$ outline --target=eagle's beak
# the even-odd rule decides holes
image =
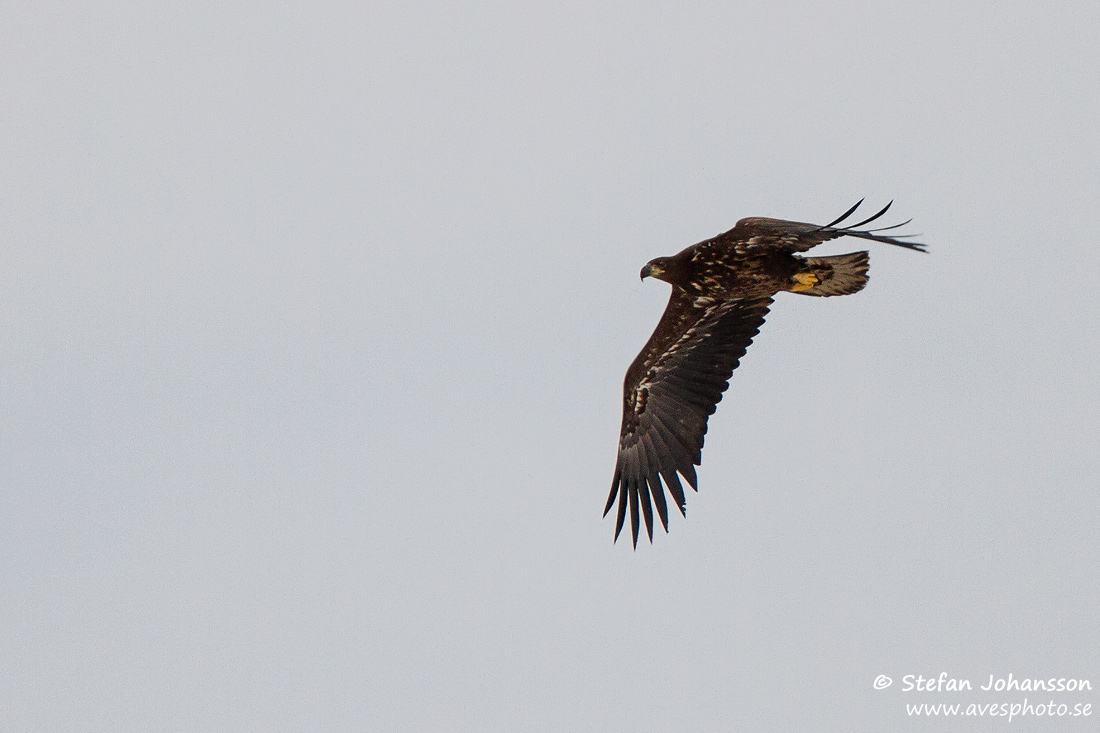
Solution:
[[[646,277],[661,275],[664,271],[662,268],[652,263],[647,263],[642,269],[640,273],[640,277],[643,282]]]

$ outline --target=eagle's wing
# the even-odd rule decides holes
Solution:
[[[925,251],[926,245],[902,240],[906,235],[886,236],[875,233],[896,229],[906,225],[909,221],[896,225],[874,229],[859,229],[863,226],[879,219],[890,209],[890,203],[874,215],[858,223],[844,227],[837,226],[852,215],[862,202],[861,201],[828,225],[819,225],[759,217],[742,219],[729,231],[716,237],[714,241],[732,244],[737,250],[748,251],[757,248],[778,248],[793,252],[804,252],[821,243],[844,236],[849,236],[877,242],[886,243],[919,251]]]
[[[617,463],[605,515],[619,498],[615,537],[620,535],[629,501],[633,542],[636,547],[639,530],[639,503],[651,542],[653,535],[653,515],[651,497],[666,532],[668,524],[667,506],[661,482],[662,477],[681,513],[685,513],[685,495],[677,474],[681,474],[694,489],[698,487],[694,466],[699,464],[709,415],[713,414],[731,375],[763,323],[772,299],[716,301],[692,298],[675,286],[665,311],[651,338],[628,370],[624,384],[624,407]]]

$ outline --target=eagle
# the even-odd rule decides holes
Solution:
[[[845,236],[885,243],[924,253],[926,245],[902,240],[916,235],[882,235],[912,221],[874,229],[861,228],[883,217],[893,202],[862,222],[841,226],[861,206],[863,199],[826,226],[760,217],[740,219],[732,230],[690,246],[674,256],[654,258],[642,268],[640,278],[653,277],[672,284],[670,300],[654,332],[628,369],[624,382],[623,411],[616,466],[604,517],[618,501],[615,537],[617,542],[629,504],[633,545],[637,548],[641,515],[652,544],[655,508],[665,532],[669,531],[665,487],[682,514],[686,518],[686,499],[680,476],[697,492],[695,465],[699,465],[709,416],[714,413],[733,372],[759,330],[777,293],[782,291],[821,297],[855,294],[867,284],[870,254],[866,251],[823,257],[806,257],[799,255],[824,242]]]

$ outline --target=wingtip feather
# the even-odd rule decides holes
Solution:
[[[619,491],[619,503],[617,512],[616,525],[614,540],[616,542],[624,526],[627,503],[627,490],[625,482],[620,482]]]
[[[636,550],[639,531],[639,500],[637,487],[632,486],[628,490],[628,494],[630,502],[630,512],[632,541],[634,549]]]
[[[822,229],[825,229],[833,227],[845,220],[858,209],[865,199],[862,198],[848,210],[832,222],[823,226]]]
[[[879,211],[870,217],[856,224],[850,225],[844,228],[846,230],[856,230],[860,227],[876,220],[883,216],[889,210],[893,203],[893,201],[891,201]]]

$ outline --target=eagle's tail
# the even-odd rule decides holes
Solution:
[[[832,296],[852,294],[862,289],[868,282],[869,256],[867,251],[834,256],[804,258],[803,270],[795,276],[796,283],[790,291],[813,296]]]

